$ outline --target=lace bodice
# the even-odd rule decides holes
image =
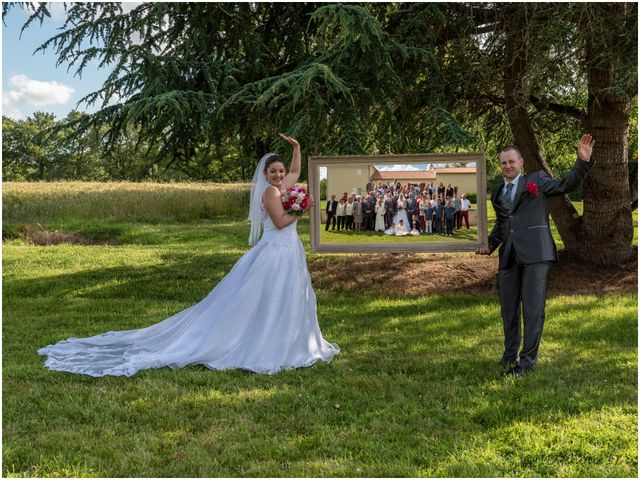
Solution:
[[[263,233],[260,241],[289,245],[293,242],[297,243],[299,240],[296,227],[297,223],[297,220],[291,224],[281,229],[277,228],[264,208],[263,198],[261,196],[261,203],[260,205],[262,214],[263,226]]]

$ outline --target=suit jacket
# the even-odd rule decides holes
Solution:
[[[363,208],[363,212],[365,216],[368,215],[374,215],[375,213],[375,204],[377,203],[372,200],[366,200],[362,202]],[[368,213],[366,212],[369,211]]]
[[[572,170],[562,179],[558,180],[553,179],[545,172],[541,170],[525,175],[521,175],[516,191],[511,212],[507,210],[499,199],[503,193],[504,185],[492,193],[491,199],[496,215],[496,223],[488,238],[488,245],[491,253],[500,246],[499,255],[499,269],[507,268],[511,256],[514,252],[517,259],[524,264],[529,264],[548,261],[557,262],[556,246],[553,240],[549,224],[549,197],[567,193],[580,186],[595,163],[593,156],[588,162],[578,159]],[[536,196],[527,191],[525,186],[531,182],[537,186],[538,192]]]
[[[337,201],[333,201],[333,205],[331,200],[328,200],[327,203],[326,208],[326,212],[328,215],[330,211],[335,217],[337,210],[338,203]],[[331,210],[330,208],[331,205]]]
[[[385,208],[388,213],[395,214],[397,210],[397,200],[393,197],[390,199],[388,199],[384,202]]]

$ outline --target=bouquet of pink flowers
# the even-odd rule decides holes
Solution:
[[[284,210],[289,214],[300,216],[302,216],[308,205],[308,196],[303,188],[296,184],[282,193],[281,198]]]

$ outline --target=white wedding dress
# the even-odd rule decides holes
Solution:
[[[312,365],[319,360],[330,361],[341,349],[323,338],[317,320],[315,295],[306,263],[305,252],[296,230],[297,221],[279,231],[263,209],[264,232],[258,243],[241,257],[230,271],[208,295],[198,303],[156,324],[142,329],[108,332],[88,338],[70,338],[37,350],[39,354],[48,356],[44,365],[50,369],[100,377],[105,375],[130,376],[143,369],[166,367],[179,368],[189,364],[200,364],[215,370],[240,369],[269,374],[285,369]]]
[[[403,220],[404,224],[408,228],[409,223],[409,219],[406,208],[406,203],[404,202],[398,201],[397,206],[397,210],[393,217],[392,221],[396,226],[400,224],[400,220]]]

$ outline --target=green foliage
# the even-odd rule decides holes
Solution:
[[[327,179],[323,179],[321,180],[320,181],[320,200],[327,200]]]

